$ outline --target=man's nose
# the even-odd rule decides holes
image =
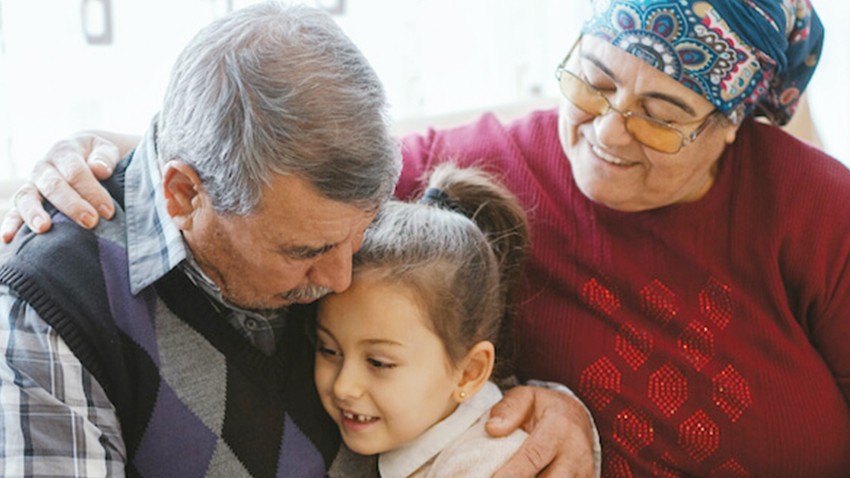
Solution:
[[[343,292],[351,285],[352,265],[352,252],[351,245],[347,243],[342,243],[337,245],[314,262],[308,274],[311,283],[323,287],[330,289],[335,292]]]

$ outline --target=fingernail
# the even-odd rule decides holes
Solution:
[[[106,218],[110,218],[111,217],[113,213],[112,209],[108,206],[104,204],[98,207],[98,209],[102,217]]]
[[[502,425],[503,421],[503,419],[498,417],[496,417],[489,419],[488,422],[491,426],[495,426],[497,427]]]
[[[112,170],[108,163],[107,163],[103,160],[98,158],[93,161],[95,163],[99,165],[109,173],[111,174]]]
[[[95,216],[87,212],[80,215],[80,221],[82,225],[86,228],[91,228],[95,226],[96,220]]]
[[[33,225],[36,231],[41,231],[44,224],[45,224],[45,219],[40,215],[38,215],[33,218]]]

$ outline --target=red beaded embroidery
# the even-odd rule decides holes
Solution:
[[[722,465],[714,470],[712,472],[710,476],[720,478],[745,478],[750,476],[746,469],[735,460],[734,459],[730,459]]]
[[[656,278],[641,290],[642,304],[644,313],[662,326],[664,325],[677,315],[678,311],[675,294]]]
[[[639,330],[630,324],[624,323],[620,328],[615,347],[617,352],[626,362],[635,371],[645,363],[652,351],[653,344],[651,335],[647,332]]]
[[[700,292],[699,297],[700,308],[702,315],[713,322],[722,330],[727,326],[732,317],[732,305],[731,290],[728,286],[721,284],[713,278],[711,278],[705,288]]]
[[[620,393],[621,379],[621,373],[616,367],[607,357],[603,357],[589,366],[582,372],[580,380],[580,387],[582,395],[585,398],[598,410],[604,409],[616,395]]]
[[[663,413],[669,417],[675,414],[688,397],[687,384],[687,379],[683,373],[670,364],[667,364],[649,376],[649,397],[659,408]]]
[[[693,365],[697,371],[701,371],[704,366],[713,358],[715,350],[714,345],[714,335],[706,326],[695,320],[691,322],[685,330],[681,334],[678,340],[678,345],[683,354]]]
[[[621,304],[619,298],[608,288],[601,284],[594,278],[583,285],[582,296],[585,301],[590,307],[606,316],[610,316],[619,309]]]
[[[654,428],[650,420],[640,413],[635,410],[630,408],[621,412],[615,417],[614,430],[614,439],[631,453],[636,454],[651,444],[654,439]]]
[[[620,394],[623,381],[645,381],[648,399],[669,419],[690,408],[685,407],[707,377],[690,373],[674,357],[663,357],[671,360],[658,368],[647,370],[648,375],[637,372],[668,344],[656,341],[653,332],[663,333],[648,322],[626,321],[613,316],[623,306],[615,288],[602,279],[590,279],[582,287],[582,297],[590,308],[619,322],[614,344],[615,352],[633,372],[623,373],[609,357],[603,357],[585,368],[580,375],[580,392],[595,411],[605,409]],[[681,356],[699,373],[715,373],[718,364],[708,367],[716,355],[716,334],[722,334],[732,321],[734,309],[731,288],[711,278],[697,297],[699,315],[695,317],[680,317],[684,310],[672,290],[659,280],[654,279],[640,290],[641,312],[659,328],[666,328],[668,334],[683,327],[675,342]],[[655,443],[655,423],[649,418],[657,415],[636,407],[629,407],[614,416],[612,440],[622,447],[619,454],[607,449],[603,455],[603,477],[630,477],[634,475],[627,455],[637,456]],[[678,420],[678,445],[697,465],[719,452],[721,428],[703,408],[682,420]],[[731,364],[711,378],[712,402],[734,422],[739,420],[752,404],[749,383]],[[665,453],[659,458],[657,453],[649,465],[654,476],[675,477],[682,476],[680,470],[695,463],[676,463],[670,450],[654,450]],[[749,476],[744,466],[727,456],[717,456],[711,466],[723,459],[729,459],[712,470],[712,476]],[[679,461],[688,459],[676,454]]]
[[[727,414],[732,422],[736,422],[747,408],[752,404],[752,400],[748,383],[733,366],[728,365],[725,369],[713,378],[713,400],[716,405]]]
[[[701,462],[715,452],[719,446],[720,436],[720,432],[719,428],[704,411],[698,410],[680,425],[679,434],[679,443],[688,454],[697,462]]]
[[[667,478],[681,478],[682,474],[677,471],[678,467],[668,452],[662,456],[662,461],[657,461],[653,463],[653,476]]]
[[[612,452],[603,449],[603,458],[604,466],[602,467],[601,474],[603,478],[633,478],[633,474],[627,460],[621,456]]]

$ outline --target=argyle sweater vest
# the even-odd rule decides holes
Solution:
[[[312,381],[312,349],[305,335],[302,317],[309,310],[292,311],[276,355],[268,357],[257,350],[221,316],[205,294],[176,269],[135,296],[130,293],[123,212],[123,171],[128,160],[107,185],[120,207],[114,220],[102,221],[95,231],[84,230],[59,213],[53,213],[54,228],[44,236],[25,231],[16,238],[13,255],[0,266],[0,279],[31,305],[59,334],[105,390],[117,411],[127,452],[126,465],[127,476],[174,477],[222,476],[291,477],[324,476],[340,445],[336,427],[323,411]]]

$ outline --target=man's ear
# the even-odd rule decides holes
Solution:
[[[191,230],[194,213],[203,205],[203,187],[200,178],[194,168],[186,163],[181,161],[171,160],[163,168],[163,187],[167,211],[180,230]]]
[[[495,356],[494,345],[488,341],[481,341],[474,345],[460,363],[460,378],[457,386],[452,395],[455,401],[462,402],[469,398],[479,391],[490,378],[494,366]]]

